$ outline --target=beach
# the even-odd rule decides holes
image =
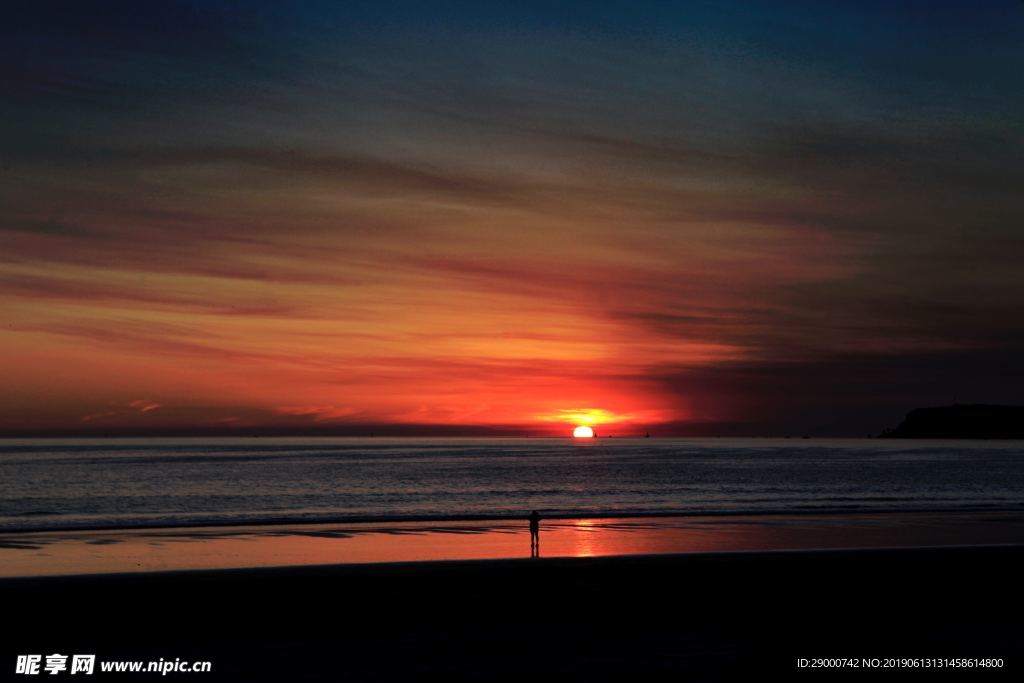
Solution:
[[[1021,635],[1019,579],[1024,559],[1022,547],[724,553],[633,557],[402,563],[0,580],[5,610],[18,625],[3,644],[8,653],[95,653],[99,659],[210,660],[211,673],[190,675],[199,680],[424,680],[436,676],[459,681],[566,680],[740,680],[823,680],[853,673],[906,679],[911,670],[825,670],[799,667],[800,658],[1002,658],[1002,668],[930,670],[930,679],[1007,680],[1019,669]]]
[[[15,628],[3,644],[5,663],[24,653],[91,653],[99,660],[210,661],[210,673],[170,674],[197,680],[271,680],[408,681],[437,677],[459,681],[566,680],[820,680],[888,674],[895,680],[924,672],[882,667],[886,661],[1002,660],[1002,667],[929,667],[928,680],[1006,680],[1019,672],[1021,593],[1018,588],[1024,560],[1017,515],[975,517],[965,534],[989,533],[990,546],[957,544],[955,518],[945,544],[937,543],[938,515],[880,525],[880,519],[832,521],[834,539],[853,529],[875,529],[859,542],[888,535],[895,547],[828,549],[757,549],[622,555],[352,563],[8,578],[0,580],[0,598]],[[609,520],[586,532],[594,536],[678,534],[679,525],[658,528],[648,519],[627,533],[614,527],[632,520]],[[877,670],[800,667],[818,658],[881,661]],[[789,536],[822,539],[822,520],[803,521]],[[447,535],[458,540],[491,535],[528,543],[525,536],[507,530]],[[446,535],[385,534],[397,544]],[[137,680],[154,680],[159,674],[138,674]]]
[[[208,662],[210,671],[169,671],[170,679],[205,681],[594,681],[688,681],[877,679],[1015,680],[1021,641],[1019,576],[1024,575],[1024,476],[1019,443],[898,442],[875,440],[695,439],[607,440],[582,447],[565,440],[409,439],[6,441],[0,449],[0,598],[9,632],[0,646],[0,676],[10,677],[20,656],[95,655],[98,678],[157,680],[162,672],[101,672],[102,665],[174,666]],[[535,508],[541,513],[539,557],[532,557],[527,514]]]
[[[449,519],[422,521],[384,521],[323,524],[252,524],[98,529],[0,533],[0,577],[97,574],[340,564],[359,564],[467,560],[512,560],[531,556],[527,522],[514,519]],[[543,559],[707,553],[1005,545],[1024,544],[1024,513],[1017,511],[929,512],[690,515],[544,518],[539,553]]]

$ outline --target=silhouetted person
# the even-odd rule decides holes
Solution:
[[[529,517],[529,523],[531,539],[531,557],[539,557],[539,529],[540,515],[536,510],[531,513]]]

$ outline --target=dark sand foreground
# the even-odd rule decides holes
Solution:
[[[94,653],[101,659],[200,659],[213,661],[213,673],[169,674],[165,680],[324,681],[753,680],[1019,680],[1024,637],[1021,582],[1024,575],[1024,547],[979,547],[693,554],[689,555],[473,561],[179,572],[128,575],[6,579],[0,582],[7,632],[2,644],[2,670],[10,676],[18,653]],[[934,669],[927,672],[798,669],[797,658],[1003,658],[1003,669]],[[97,679],[160,680],[160,674],[95,674]]]

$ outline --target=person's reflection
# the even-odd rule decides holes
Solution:
[[[540,515],[535,509],[529,516],[529,523],[531,539],[531,558],[535,557],[539,557],[539,529]]]

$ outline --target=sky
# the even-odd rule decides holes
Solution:
[[[605,435],[854,435],[877,433],[915,407],[956,403],[1024,403],[1024,3],[1011,0],[960,2],[217,2],[33,2],[3,8],[0,40],[0,434],[562,434],[585,422]]]

